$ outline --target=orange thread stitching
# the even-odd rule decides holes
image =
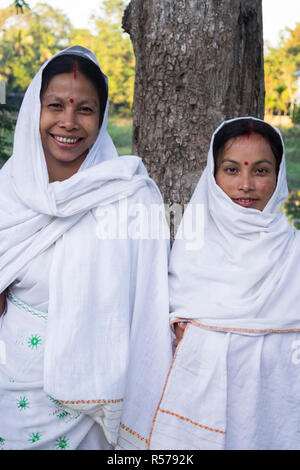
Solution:
[[[167,385],[168,381],[176,359],[179,350],[182,343],[183,338],[182,337],[182,339],[175,350],[175,353],[171,364],[168,373],[165,383],[159,403],[153,419],[151,428],[149,436],[149,440],[147,449],[149,450],[151,442],[152,435],[158,412],[160,408],[160,405],[163,399]],[[188,324],[184,331],[183,336],[185,335],[187,330],[188,330],[189,325]]]
[[[128,427],[126,426],[122,423],[120,423],[120,427],[124,429],[126,431],[135,436],[139,439],[147,444],[148,444],[148,440],[142,437],[137,433]]]
[[[211,431],[222,434],[226,434],[225,431],[224,431],[217,429],[195,422],[188,418],[177,414],[177,413],[172,412],[167,410],[159,409],[160,412],[168,414],[176,417],[182,420],[186,421],[190,423],[206,430]]]
[[[300,328],[296,328],[287,330],[274,330],[270,329],[264,330],[257,330],[249,328],[250,329],[244,328],[227,328],[219,326],[215,326],[205,325],[201,323],[199,323],[195,320],[190,320],[188,321],[203,328],[206,328],[211,330],[228,331],[239,331],[245,333],[295,333],[300,331]]]
[[[176,425],[168,423],[167,427],[168,431],[167,432],[157,431],[156,429],[156,433],[160,435],[165,437],[174,439],[182,443],[182,438],[181,440],[182,435],[176,437],[173,435],[167,434],[170,433],[170,429],[175,429],[175,431],[179,429],[180,429],[177,424],[177,422],[176,421]],[[209,438],[213,435],[210,434],[208,439],[208,436],[204,437],[198,435],[193,432],[189,431],[188,434],[190,436],[196,437],[198,441],[199,440],[206,441],[215,444],[219,445],[223,445],[216,441]],[[201,450],[200,448],[197,450]]]

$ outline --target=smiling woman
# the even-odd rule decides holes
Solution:
[[[157,375],[158,387],[151,392],[150,377],[143,382],[149,390],[148,425],[136,432],[148,434],[151,421],[150,417],[171,358],[171,340],[168,321],[167,271],[168,249],[167,224],[162,210],[157,221],[146,220],[148,231],[140,231],[146,235],[130,237],[130,224],[136,204],[148,211],[154,205],[160,207],[163,203],[159,190],[148,174],[140,158],[131,155],[120,158],[106,128],[108,113],[108,80],[102,72],[95,56],[84,47],[74,46],[59,53],[42,66],[27,90],[20,110],[14,138],[14,153],[0,172],[0,310],[1,317],[0,342],[5,345],[8,361],[0,366],[0,435],[7,449],[112,449],[117,441],[129,365],[135,364],[135,373],[141,378],[145,369],[143,357],[154,363],[160,362],[161,368]],[[122,235],[106,233],[100,237],[100,211],[107,211],[108,230],[115,222],[115,214],[122,218]],[[160,335],[155,334],[152,324],[158,325]],[[119,208],[126,205],[126,214]],[[6,314],[2,313],[6,302]]]

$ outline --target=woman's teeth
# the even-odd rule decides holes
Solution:
[[[54,136],[55,140],[56,140],[62,143],[72,144],[76,143],[79,139],[80,138],[69,138],[57,136]]]

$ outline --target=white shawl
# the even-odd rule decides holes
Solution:
[[[41,76],[47,61],[32,81],[25,95],[19,115],[15,133],[13,154],[0,172],[0,292],[4,291],[16,278],[20,270],[37,255],[55,242],[54,256],[50,274],[48,322],[44,366],[44,389],[52,397],[87,412],[93,412],[104,404],[122,402],[128,359],[131,315],[144,314],[147,306],[146,285],[149,275],[153,275],[153,287],[159,296],[167,298],[167,240],[146,240],[143,263],[137,265],[138,241],[114,239],[100,241],[97,235],[97,207],[110,205],[137,196],[137,201],[146,205],[162,203],[160,192],[154,182],[149,178],[140,158],[132,156],[117,158],[117,152],[106,130],[108,107],[107,103],[104,119],[97,139],[78,172],[65,181],[49,183],[48,175],[39,132]],[[95,56],[89,51],[78,45],[58,53],[80,55],[93,61],[99,66]],[[135,309],[135,294],[136,277],[140,278],[139,308]],[[115,430],[106,430],[110,442],[116,442]]]
[[[182,220],[171,254],[169,276],[171,315],[173,321],[177,318],[190,319],[207,328],[254,333],[266,333],[272,330],[287,330],[300,329],[300,320],[298,308],[300,301],[300,291],[296,281],[300,275],[299,259],[294,256],[299,240],[299,235],[287,220],[286,215],[280,209],[288,195],[284,154],[281,162],[276,190],[263,211],[242,207],[234,203],[216,183],[214,178],[213,135],[211,142],[207,164]],[[200,233],[197,234],[198,244],[192,243],[190,227],[197,225],[194,218],[197,210],[201,216]]]

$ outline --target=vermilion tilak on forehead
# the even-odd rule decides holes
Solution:
[[[247,138],[249,139],[253,131],[253,127],[251,123],[248,124],[247,134]]]
[[[77,74],[77,65],[75,61],[74,64],[74,73],[73,77],[74,75],[74,80],[76,80]],[[72,98],[70,98],[69,101],[70,103],[74,103],[74,99]]]

